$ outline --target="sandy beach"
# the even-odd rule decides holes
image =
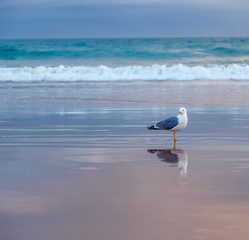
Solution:
[[[137,84],[136,82],[111,84],[102,82],[98,88],[90,83],[58,84],[56,88],[51,84],[46,83],[19,85],[12,83],[2,84],[0,91],[2,97],[0,115],[0,182],[0,239],[7,240],[80,240],[103,240],[200,239],[218,239],[223,240],[246,239],[248,234],[249,206],[248,175],[249,167],[248,128],[249,108],[247,99],[248,85],[235,85],[222,83],[197,85],[174,85],[167,82],[148,84]],[[155,122],[176,114],[179,106],[184,106],[188,108],[189,123],[186,129],[176,135],[179,140],[174,150],[172,132],[148,131],[146,127]]]

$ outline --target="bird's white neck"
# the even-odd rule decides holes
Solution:
[[[181,119],[187,119],[187,114],[186,113],[182,114],[180,112],[180,115],[179,113],[177,117]]]

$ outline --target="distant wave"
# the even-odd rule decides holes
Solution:
[[[232,57],[233,59],[233,57],[242,56],[248,56],[249,54],[249,53],[248,49],[235,48],[225,47],[216,47],[211,49],[210,54],[213,54],[217,56],[217,55],[220,56],[224,56],[224,55],[228,57]]]
[[[249,65],[236,64],[224,65],[214,65],[204,66],[202,65],[190,66],[182,64],[171,65],[160,65],[157,64],[149,66],[136,66],[108,67],[103,65],[95,67],[79,66],[65,66],[61,65],[56,67],[48,67],[44,66],[34,67],[0,67],[0,81],[74,81],[106,81],[127,80],[125,81],[134,80],[249,80]]]
[[[212,50],[213,51],[225,53],[229,54],[233,54],[240,51],[237,50],[232,48],[224,47],[216,47],[210,50]]]

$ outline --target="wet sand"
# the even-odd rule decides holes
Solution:
[[[172,107],[70,107],[31,108],[27,106],[22,108],[5,107],[0,110],[0,182],[0,239],[17,240],[79,240],[121,240],[134,239],[138,240],[165,239],[177,240],[182,239],[216,239],[223,240],[246,239],[249,233],[248,227],[249,213],[249,157],[249,140],[248,136],[249,122],[249,108],[239,107],[188,107],[189,123],[188,127],[176,135],[179,140],[174,150],[172,133],[168,132],[149,131],[145,128],[152,123],[175,114],[178,108]]]
[[[20,82],[5,82],[0,85],[0,93],[1,97],[0,108],[21,108],[25,107],[32,108],[66,108],[99,107],[119,107],[123,108],[132,107],[170,107],[174,106],[178,107],[182,105],[189,107],[201,107],[205,106],[212,107],[216,106],[237,107],[249,107],[248,95],[249,85],[248,81],[217,81],[206,81],[202,80],[198,81],[184,81],[177,80],[173,81],[119,81],[115,82],[111,81],[67,82]]]

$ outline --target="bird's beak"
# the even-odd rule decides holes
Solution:
[[[180,112],[179,110],[178,114],[182,114],[181,110]]]

